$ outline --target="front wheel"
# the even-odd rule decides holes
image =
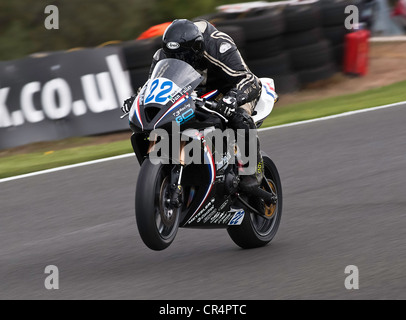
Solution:
[[[178,230],[180,214],[180,208],[176,209],[171,209],[168,204],[167,200],[170,196],[170,188],[171,166],[159,164],[157,165],[152,164],[149,159],[145,159],[141,167],[137,183],[135,202],[135,212],[138,229],[141,237],[146,246],[153,250],[162,250],[166,248],[173,242]]]
[[[265,218],[258,215],[247,210],[245,216],[241,225],[234,226],[230,226],[227,230],[232,240],[239,246],[245,249],[254,248],[264,246],[272,240],[276,234],[280,223],[282,212],[282,187],[278,171],[272,160],[267,156],[263,154],[264,166],[264,178],[274,192],[277,196],[277,200],[276,204],[265,207],[265,214],[270,218]]]

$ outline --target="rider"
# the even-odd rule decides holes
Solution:
[[[216,89],[220,91],[222,97],[218,102],[218,112],[228,119],[228,126],[235,130],[240,129],[245,130],[245,146],[248,151],[248,133],[249,129],[256,131],[256,126],[251,116],[261,93],[261,84],[259,80],[249,69],[244,61],[233,40],[229,35],[219,31],[211,24],[204,20],[198,20],[194,22],[184,19],[173,20],[163,35],[162,47],[154,54],[149,76],[151,76],[153,70],[158,61],[167,58],[175,58],[187,62],[205,77],[201,85],[205,87],[206,92]],[[240,185],[243,190],[258,186],[262,178],[263,161],[259,149],[259,141],[257,137],[257,160],[255,174],[249,175],[242,175]],[[135,97],[133,97],[124,101],[123,112],[129,112]]]

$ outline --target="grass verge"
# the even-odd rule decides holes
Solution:
[[[316,100],[307,102],[288,105],[281,108],[275,108],[270,115],[264,122],[263,127],[267,127],[272,126],[299,121],[307,120],[361,109],[399,102],[406,101],[406,81],[402,81],[391,85],[358,93],[339,96],[320,100]]]
[[[85,146],[52,151],[53,150],[14,155],[0,158],[0,179],[13,176],[38,171],[57,167],[72,164],[104,158],[132,152],[131,144],[129,139],[126,140],[89,146]]]
[[[264,122],[263,127],[267,127],[342,113],[345,112],[378,106],[397,102],[406,101],[406,81],[402,81],[391,85],[358,93],[307,102],[288,105],[280,108],[276,107],[268,118]],[[95,145],[70,148],[59,150],[53,150],[6,156],[0,158],[0,178],[2,178],[53,168],[60,166],[83,162],[108,157],[132,152],[130,140],[121,141]]]

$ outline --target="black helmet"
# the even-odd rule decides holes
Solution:
[[[194,23],[185,19],[179,19],[173,21],[168,27],[163,35],[162,48],[168,58],[172,58],[179,59],[188,63],[195,68],[197,67],[203,55],[204,49],[204,42],[202,33]]]

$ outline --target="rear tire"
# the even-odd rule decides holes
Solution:
[[[153,165],[148,158],[142,164],[138,179],[135,200],[135,212],[138,229],[141,237],[146,246],[153,250],[162,250],[168,247],[174,240],[178,230],[180,214],[180,208],[173,210],[172,215],[168,210],[166,203],[167,196],[170,185],[170,166],[161,164]]]
[[[276,234],[281,220],[282,210],[282,187],[278,171],[272,160],[267,156],[263,154],[264,165],[265,169],[265,178],[272,181],[276,189],[276,193],[278,198],[275,211],[271,219],[266,219],[246,210],[246,213],[241,225],[231,226],[227,229],[228,233],[233,241],[239,246],[244,249],[256,248],[264,246],[272,240]]]

